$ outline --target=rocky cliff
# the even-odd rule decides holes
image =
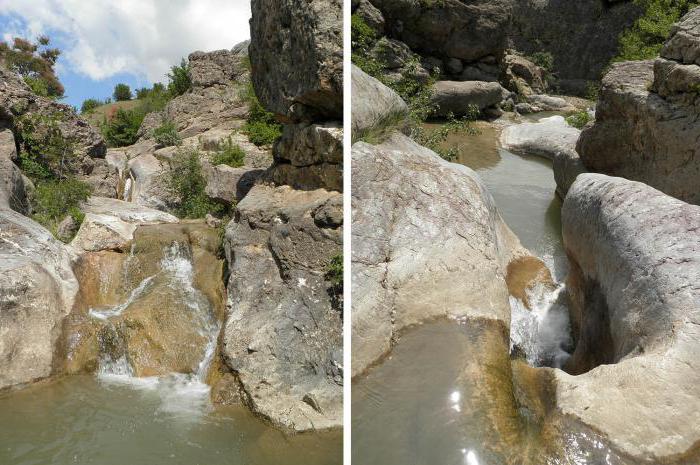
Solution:
[[[675,26],[658,59],[651,61],[616,63],[604,77],[594,125],[584,130],[576,148],[587,170],[628,178],[646,183],[668,194],[691,203],[700,203],[700,189],[698,183],[700,175],[700,148],[696,142],[700,136],[700,125],[697,119],[699,100],[698,91],[700,84],[700,62],[697,57],[700,52],[700,9],[695,8]]]

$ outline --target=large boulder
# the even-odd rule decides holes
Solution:
[[[502,147],[514,153],[522,155],[537,155],[553,160],[558,152],[575,152],[576,143],[580,135],[580,130],[569,125],[564,117],[556,115],[542,119],[536,122],[516,124],[509,126],[502,131],[500,141]]]
[[[597,432],[616,449],[632,459],[632,463],[697,463],[686,454],[696,454],[700,436],[700,302],[700,207],[684,203],[642,183],[596,174],[582,174],[573,185],[564,201],[562,216],[564,245],[572,265],[567,284],[571,298],[571,313],[576,349],[566,368],[571,374],[556,370],[556,404],[558,411]]]
[[[258,179],[262,178],[264,171],[260,169],[243,167],[235,168],[224,164],[214,165],[208,162],[203,162],[203,174],[206,180],[205,192],[208,197],[226,204],[234,204],[242,199],[251,189]]]
[[[397,93],[373,77],[368,75],[353,64],[351,69],[352,101],[352,140],[360,140],[403,124],[408,115],[408,106]]]
[[[252,78],[256,93],[263,105],[271,111],[289,120],[338,120],[342,119],[343,93],[343,84],[342,0],[256,0],[251,3],[252,17],[250,22],[251,40],[249,51],[253,71]]]
[[[700,66],[694,62],[694,54],[700,53],[700,44],[691,38],[700,34],[700,9],[695,8],[673,30],[662,52],[662,56],[655,61],[627,62],[613,65],[603,80],[600,98],[596,113],[596,124],[582,132],[577,148],[582,161],[588,170],[626,178],[643,182],[679,199],[696,204],[700,203],[700,147],[696,142],[700,137],[700,123],[697,118],[697,87],[700,83]]]
[[[227,315],[223,337],[222,352],[228,366],[233,370],[240,382],[244,402],[257,414],[282,427],[298,431],[336,427],[342,425],[342,328],[341,311],[333,306],[332,285],[325,276],[331,259],[342,251],[342,194],[321,189],[308,191],[294,190],[287,186],[256,185],[238,205],[235,218],[226,228],[225,246],[229,269]]]
[[[510,93],[497,82],[465,81],[438,81],[433,85],[431,99],[431,104],[436,106],[435,116],[441,117],[445,117],[451,114],[455,116],[461,116],[469,114],[471,107],[475,108],[479,111],[500,104]]]
[[[510,324],[509,293],[505,278],[508,265],[513,258],[526,255],[517,238],[503,222],[492,197],[476,174],[465,166],[446,162],[433,152],[397,132],[377,147],[360,141],[353,145],[352,202],[353,229],[352,286],[353,299],[352,320],[353,354],[352,374],[357,376],[390,350],[393,342],[403,328],[437,317],[465,317],[497,320],[506,331]]]
[[[31,181],[25,176],[14,162],[17,158],[17,154],[14,136],[9,129],[2,129],[0,132],[0,209],[6,208],[10,208],[23,214],[30,214],[29,194],[33,187]]]
[[[53,372],[55,364],[55,354],[61,333],[63,321],[71,310],[79,286],[71,268],[73,257],[65,246],[53,237],[49,231],[25,216],[8,209],[0,209],[0,389],[27,383],[50,376]]]

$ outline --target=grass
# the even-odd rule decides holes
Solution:
[[[274,114],[266,110],[259,101],[255,93],[252,83],[249,83],[242,91],[241,98],[248,103],[249,109],[246,122],[241,131],[247,135],[250,142],[258,146],[268,146],[273,144],[282,134],[282,125],[276,121]]]

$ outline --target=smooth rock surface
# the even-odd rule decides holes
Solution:
[[[353,64],[351,69],[352,91],[352,140],[359,140],[375,132],[390,128],[392,126],[400,126],[408,115],[408,107],[397,93],[374,78],[368,75]]]
[[[497,105],[507,97],[509,92],[496,82],[466,81],[438,81],[433,86],[433,93],[431,96],[431,103],[437,106],[434,116],[443,117],[447,116],[451,113],[455,116],[462,116],[468,114],[471,106],[476,107],[477,110],[481,111],[489,107]]]
[[[500,138],[502,147],[516,154],[537,155],[553,160],[558,153],[565,152],[575,152],[576,143],[581,131],[567,123],[564,117],[557,115],[541,119],[534,123],[522,123],[509,126],[502,131]]]

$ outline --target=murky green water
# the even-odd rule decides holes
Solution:
[[[212,409],[204,402],[195,385],[191,389],[145,383],[141,386],[104,383],[91,376],[71,376],[47,383],[40,383],[23,390],[0,394],[0,465],[58,465],[81,464],[110,465],[283,465],[330,465],[342,463],[342,438],[340,432],[287,436],[263,423],[244,408],[238,406]]]

